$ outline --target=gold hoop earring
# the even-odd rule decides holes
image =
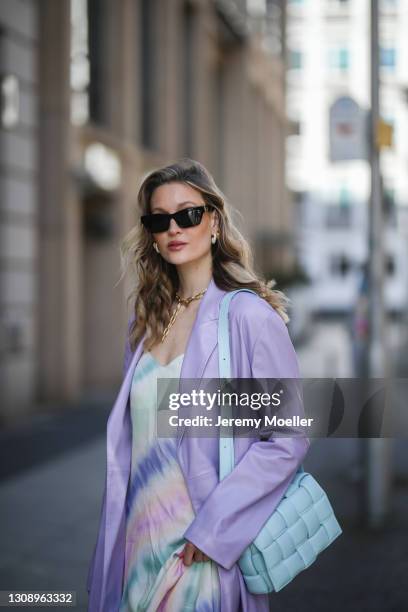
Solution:
[[[156,242],[153,242],[153,248],[157,251],[155,252],[160,253],[158,246]]]

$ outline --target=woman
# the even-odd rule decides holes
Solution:
[[[287,321],[285,296],[260,279],[253,270],[251,253],[247,242],[234,225],[227,202],[207,170],[199,163],[188,158],[149,174],[140,187],[138,198],[142,223],[133,228],[122,244],[123,271],[131,263],[138,283],[132,295],[134,313],[129,322],[124,368],[124,380],[107,424],[107,473],[98,538],[88,577],[89,611],[160,610],[166,611],[197,610],[261,612],[269,609],[267,595],[253,595],[247,589],[236,561],[254,538],[279,502],[309,447],[309,440],[303,435],[281,438],[238,437],[234,439],[235,467],[220,483],[218,475],[218,439],[186,436],[181,427],[175,440],[155,438],[151,430],[157,398],[154,393],[158,376],[185,379],[218,378],[217,324],[220,301],[227,292],[242,287],[253,289],[258,295],[243,292],[236,295],[230,305],[229,318],[231,357],[231,377],[236,378],[298,378],[299,374],[297,359],[285,325]]]

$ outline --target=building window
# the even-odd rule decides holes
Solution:
[[[330,8],[339,8],[348,7],[350,3],[350,1],[348,0],[327,0],[327,4],[329,7]]]
[[[341,186],[339,193],[338,203],[341,208],[344,207],[349,207],[351,203],[351,193],[347,186]]]
[[[292,69],[300,70],[302,68],[303,60],[302,53],[298,50],[290,50],[289,53],[289,68]]]
[[[351,227],[352,221],[353,206],[352,205],[352,194],[347,185],[341,185],[339,189],[332,196],[334,200],[325,207],[325,211],[326,227],[338,229],[341,228],[343,229]]]
[[[328,205],[326,208],[326,227],[330,228],[339,229],[345,229],[351,227],[351,215],[352,211],[349,206],[341,205],[343,206],[335,205]]]
[[[89,102],[89,109],[90,119],[97,124],[106,125],[108,122],[107,93],[109,90],[108,80],[107,78],[109,45],[108,36],[109,18],[107,0],[88,0],[88,30],[90,73]]]
[[[140,51],[141,67],[141,82],[140,93],[141,97],[140,130],[142,145],[149,149],[158,149],[157,115],[158,116],[157,108],[158,98],[157,84],[158,74],[157,41],[155,37],[156,17],[156,0],[142,0],[140,6],[140,34],[139,38],[141,47]]]
[[[352,266],[351,262],[348,257],[344,254],[336,254],[331,254],[330,261],[330,270],[332,274],[338,277],[342,277],[346,276],[349,272]]]
[[[390,276],[394,276],[395,274],[395,260],[393,256],[389,254],[385,256],[385,270],[387,275]]]
[[[384,215],[386,219],[392,227],[396,227],[397,223],[396,209],[395,194],[395,188],[385,187],[383,190],[383,209]]]
[[[298,120],[291,120],[291,128],[290,133],[291,135],[300,136],[302,133],[302,123]]]
[[[216,173],[219,184],[224,184],[224,178],[225,140],[225,119],[226,107],[225,84],[226,80],[225,75],[225,68],[224,63],[220,60],[218,63],[214,73],[214,126],[215,126],[213,143],[214,145],[213,153],[215,162]]]
[[[249,15],[261,16],[265,16],[267,11],[267,5],[266,0],[246,0],[246,10]]]
[[[71,15],[70,68],[71,100],[71,120],[74,125],[83,125],[87,123],[89,119],[89,97],[90,75],[89,40],[88,39],[88,15],[87,0],[71,0]]]
[[[396,65],[396,52],[395,48],[391,47],[380,47],[380,66],[393,70]]]
[[[345,47],[341,47],[330,50],[329,58],[330,68],[343,71],[349,70],[350,62],[349,50]]]
[[[195,9],[187,1],[184,6],[183,17],[183,41],[182,48],[182,62],[184,78],[182,87],[183,95],[183,105],[184,111],[183,126],[184,130],[183,139],[183,154],[193,157],[194,139],[194,104],[195,74],[197,63],[197,59],[195,56]]]

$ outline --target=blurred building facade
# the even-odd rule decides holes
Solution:
[[[137,220],[135,196],[141,179],[148,171],[186,155],[199,160],[207,166],[231,202],[243,214],[237,221],[254,246],[257,268],[267,274],[294,266],[292,213],[285,183],[285,87],[284,2],[193,0],[2,0],[0,7],[0,54],[2,86],[2,124],[0,150],[1,228],[1,390],[0,424],[18,419],[46,402],[56,404],[81,398],[85,392],[113,390],[120,379],[127,314],[125,299],[130,286],[115,285],[119,278],[119,241]]]
[[[287,95],[288,116],[293,123],[292,133],[288,139],[287,173],[289,186],[296,195],[300,231],[299,238],[299,257],[313,282],[312,305],[315,312],[328,311],[346,312],[351,308],[356,297],[362,266],[367,257],[368,211],[370,192],[370,167],[366,158],[332,162],[330,154],[330,108],[341,96],[350,96],[366,114],[370,105],[370,0],[288,0],[287,21],[288,66]],[[406,308],[408,280],[406,271],[407,247],[408,179],[408,145],[405,136],[408,124],[407,88],[408,84],[408,66],[405,60],[407,50],[408,4],[399,0],[380,0],[380,107],[382,118],[394,127],[393,147],[383,149],[381,156],[384,198],[386,213],[385,242],[387,254],[385,295],[388,309],[401,312]]]

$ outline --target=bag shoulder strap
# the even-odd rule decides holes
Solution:
[[[228,322],[228,315],[230,303],[233,297],[240,292],[248,292],[257,295],[255,291],[247,289],[238,289],[226,294],[222,300],[220,306],[218,326],[218,339],[219,361],[219,374],[220,378],[230,378],[231,374],[230,349],[229,327]]]
[[[228,292],[222,299],[220,306],[218,325],[218,342],[219,364],[219,375],[220,379],[227,379],[231,378],[231,367],[230,344],[229,332],[228,315],[230,303],[233,297],[238,293],[243,291],[253,293],[257,295],[253,290],[243,288]],[[228,436],[221,436],[220,430],[219,461],[219,480],[221,480],[234,468],[234,445],[232,435]],[[222,416],[230,416],[230,410],[223,406],[221,412]]]
[[[252,290],[243,288],[229,292],[222,298],[220,306],[218,326],[218,341],[219,363],[219,375],[220,379],[227,379],[231,378],[231,367],[230,344],[228,318],[229,306],[231,301],[235,294],[243,291],[258,294]],[[235,466],[234,454],[234,444],[232,435],[222,437],[220,431],[219,458],[219,478],[220,482]],[[226,416],[230,416],[230,408],[222,406],[222,414]],[[303,466],[299,464],[298,472],[304,472]]]

